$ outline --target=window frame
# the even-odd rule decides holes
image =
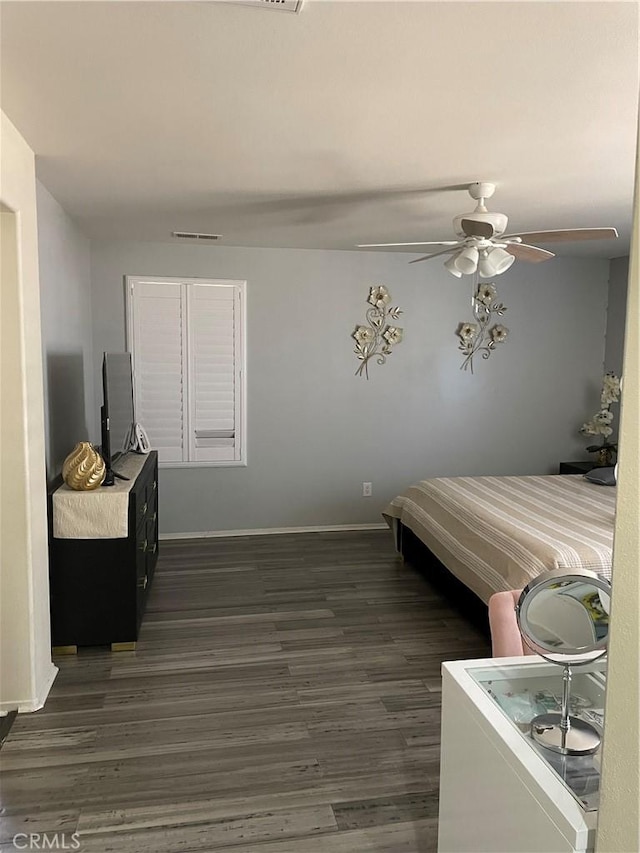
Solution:
[[[192,277],[173,277],[125,275],[125,348],[132,356],[134,398],[136,401],[136,379],[135,342],[133,308],[133,289],[135,284],[169,284],[205,286],[233,286],[238,294],[239,314],[235,327],[239,337],[235,349],[236,360],[235,371],[238,383],[236,390],[240,411],[239,424],[235,424],[236,438],[240,434],[239,446],[240,452],[239,459],[202,461],[191,460],[171,461],[159,461],[159,467],[168,469],[218,467],[246,467],[248,463],[247,448],[247,384],[246,375],[247,357],[246,338],[247,316],[246,298],[247,280],[219,279]],[[187,376],[182,378],[189,390],[183,400],[182,414],[183,420],[183,453],[185,445],[190,453],[192,436],[188,433],[191,416],[191,381],[189,369]],[[186,363],[191,364],[193,356],[188,316],[183,317],[183,334],[186,341]]]

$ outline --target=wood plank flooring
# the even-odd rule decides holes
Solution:
[[[111,653],[105,649],[83,649],[77,657],[58,657],[60,672],[44,710],[17,718],[1,752],[2,851],[14,850],[14,833],[64,832],[68,846],[77,830],[80,853],[187,853],[191,851],[232,851],[238,853],[423,853],[436,850],[440,712],[440,663],[448,659],[490,656],[488,639],[461,615],[425,579],[397,556],[388,531],[369,531],[164,542],[136,652]]]

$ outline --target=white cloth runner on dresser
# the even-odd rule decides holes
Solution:
[[[116,478],[113,486],[87,491],[76,491],[63,484],[53,493],[53,538],[72,539],[128,538],[128,517],[129,493],[148,456],[130,453],[115,462],[115,471],[131,479],[127,481]]]

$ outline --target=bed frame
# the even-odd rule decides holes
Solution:
[[[394,532],[396,547],[405,562],[412,566],[464,616],[490,637],[487,605],[473,592],[454,576],[448,569],[416,535],[399,521],[396,521]]]

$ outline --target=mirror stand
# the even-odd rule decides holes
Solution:
[[[546,713],[535,717],[531,722],[531,736],[538,743],[546,748],[564,755],[582,755],[594,753],[599,748],[601,741],[600,735],[594,727],[587,722],[571,716],[569,711],[570,705],[571,664],[564,663],[561,713],[556,712]]]
[[[563,685],[560,711],[544,713],[531,720],[530,731],[532,739],[541,746],[562,755],[587,755],[597,751],[601,743],[600,732],[590,723],[570,714],[571,678],[571,667],[590,663],[606,654],[608,634],[611,584],[608,580],[587,569],[577,572],[555,569],[535,577],[523,590],[516,606],[516,617],[523,640],[534,652],[550,662],[563,666]]]

